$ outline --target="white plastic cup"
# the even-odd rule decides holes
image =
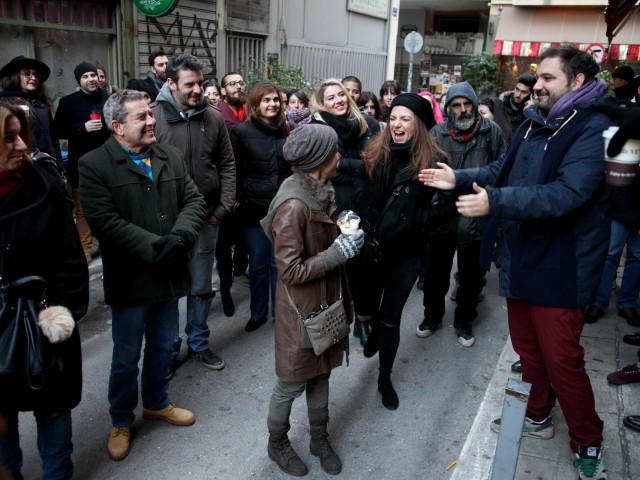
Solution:
[[[640,161],[640,140],[632,139],[627,140],[619,154],[614,157],[609,157],[606,152],[611,138],[618,131],[619,127],[613,125],[603,132],[605,161],[605,180],[607,184],[615,186],[627,186],[632,185],[635,181]]]
[[[341,213],[336,222],[341,231],[342,234],[346,235],[350,235],[354,234],[358,231],[360,223],[360,217],[351,211],[346,211]]]

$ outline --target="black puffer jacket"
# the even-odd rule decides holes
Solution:
[[[5,198],[0,201],[0,227],[1,269],[3,282],[7,284],[25,276],[34,275],[42,277],[47,281],[48,304],[68,307],[77,322],[86,313],[89,301],[87,265],[71,213],[72,203],[62,182],[51,168],[27,163],[22,177],[13,191]],[[45,409],[49,411],[58,411],[75,407],[80,402],[82,386],[82,365],[80,340],[77,327],[69,340],[53,345],[56,355],[63,367],[64,372],[52,388],[44,387],[39,398],[27,403],[15,386],[7,385],[4,378],[0,377],[0,408],[17,408],[21,410]]]
[[[283,118],[275,125],[270,125],[257,119],[253,118],[231,129],[231,141],[236,161],[238,177],[238,200],[240,204],[237,213],[241,221],[248,225],[259,227],[259,221],[266,216],[271,202],[283,181],[292,174],[290,166],[283,156],[283,147],[290,130]]]

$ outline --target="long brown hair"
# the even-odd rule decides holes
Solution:
[[[414,172],[416,179],[418,174],[422,169],[429,168],[438,168],[435,162],[443,162],[448,163],[449,156],[437,145],[424,123],[414,113],[415,123],[415,130],[412,138],[408,140],[412,142],[410,154],[411,162],[411,170]],[[362,153],[362,159],[365,171],[368,176],[372,179],[378,163],[387,166],[391,160],[391,155],[390,144],[392,143],[391,128],[391,122],[388,122],[384,130],[374,137]]]
[[[252,119],[261,119],[259,107],[263,97],[268,94],[274,92],[278,95],[279,105],[278,119],[279,118],[285,119],[284,106],[282,103],[282,97],[280,89],[274,84],[268,81],[264,81],[255,84],[251,89],[248,98],[247,97],[246,110],[247,116]]]

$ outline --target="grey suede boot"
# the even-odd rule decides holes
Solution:
[[[321,425],[310,425],[311,438],[310,445],[310,452],[314,455],[320,458],[321,468],[327,473],[333,475],[340,474],[342,467],[341,460],[333,450],[329,442],[326,428],[327,422]]]
[[[293,476],[303,476],[307,474],[308,470],[306,466],[294,450],[288,438],[287,432],[282,433],[269,433],[268,454],[270,459],[274,460],[282,471]]]

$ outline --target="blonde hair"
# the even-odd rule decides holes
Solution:
[[[21,127],[20,136],[27,148],[25,152],[25,160],[29,160],[32,158],[28,153],[30,150],[33,139],[32,131],[25,112],[18,106],[10,104],[4,102],[0,102],[0,147],[4,146],[5,142],[6,129],[8,121],[12,118],[16,118],[19,122]]]
[[[311,105],[314,112],[321,110],[326,111],[325,107],[323,106],[324,96],[326,89],[331,86],[338,86],[344,93],[348,102],[348,116],[355,116],[358,120],[360,124],[360,135],[364,135],[368,131],[368,126],[364,117],[340,80],[336,78],[329,78],[322,82],[314,91],[311,97]]]

